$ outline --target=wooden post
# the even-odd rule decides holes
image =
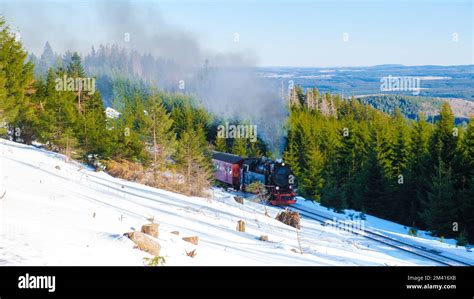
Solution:
[[[241,232],[245,232],[245,222],[241,220],[240,219],[237,223],[237,231]]]
[[[297,240],[299,245],[300,253],[303,254],[303,250],[302,249],[299,235],[298,228],[295,228],[297,236]]]
[[[155,238],[158,238],[159,236],[159,224],[155,223],[152,223],[148,224],[142,225],[141,232],[151,236]]]

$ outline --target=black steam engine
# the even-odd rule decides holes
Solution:
[[[239,156],[219,152],[215,152],[212,158],[215,168],[215,179],[220,182],[230,185],[237,190],[246,191],[246,187],[255,182],[260,182],[266,189],[270,197],[270,203],[274,205],[288,205],[296,202],[295,178],[289,166],[283,162],[279,162],[266,158],[249,158],[245,159]]]

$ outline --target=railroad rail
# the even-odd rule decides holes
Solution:
[[[382,244],[419,256],[445,266],[473,266],[472,264],[453,258],[442,255],[435,251],[416,245],[394,239],[370,230],[364,229],[344,229],[352,233]],[[292,206],[288,208],[297,211],[303,216],[321,223],[324,225],[335,225],[334,219],[323,215],[318,214],[313,211],[310,211],[303,208]]]

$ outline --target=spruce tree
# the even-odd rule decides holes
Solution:
[[[54,67],[56,62],[56,58],[51,46],[48,41],[45,44],[43,51],[37,65],[36,66],[36,74],[41,77],[46,76],[47,73],[50,68]]]
[[[301,175],[301,170],[300,165],[298,159],[298,153],[299,149],[297,144],[292,136],[291,130],[288,134],[287,144],[286,149],[283,155],[283,161],[288,164],[291,168],[293,172],[293,173],[298,179]]]
[[[417,122],[414,125],[411,132],[411,162],[408,168],[407,174],[405,178],[401,194],[402,194],[401,202],[398,208],[400,212],[402,223],[410,226],[422,228],[423,227],[423,223],[418,214],[422,207],[421,203],[426,201],[427,199],[429,189],[431,172],[427,169],[427,165],[429,156],[429,143],[431,131],[430,126],[426,121],[423,114],[419,114]]]
[[[363,211],[384,218],[389,217],[392,213],[389,195],[389,185],[382,166],[377,157],[377,153],[373,150],[371,150],[368,161],[361,175],[362,180],[358,181],[363,190],[361,193],[363,202]]]
[[[317,145],[313,145],[311,149],[308,153],[307,160],[307,167],[304,171],[303,177],[300,181],[299,187],[305,196],[317,201],[320,201],[321,193],[324,183],[323,173],[324,165],[324,158]]]
[[[73,93],[68,91],[58,90],[56,87],[56,80],[58,76],[51,68],[47,75],[44,105],[44,112],[41,117],[41,123],[46,124],[42,136],[42,140],[46,142],[52,149],[63,153],[72,151],[72,150],[77,144],[76,132],[77,112],[74,102],[75,98]]]
[[[4,96],[0,98],[0,122],[5,122],[12,133],[11,137],[15,141],[22,141],[29,144],[34,140],[35,127],[39,120],[36,109],[31,101],[33,78],[33,66],[31,62],[26,62],[27,54],[23,48],[21,42],[12,34],[3,17],[0,17],[0,63],[1,71],[4,76],[3,78]]]
[[[112,122],[112,128],[113,126],[112,135],[113,137],[112,142],[116,145],[112,154],[113,159],[126,159],[133,162],[142,162],[146,163],[149,162],[149,154],[145,148],[145,137],[139,134],[141,121],[137,122],[136,120],[135,107],[131,100],[126,100],[120,117]]]
[[[0,123],[3,123],[6,119],[6,112],[7,106],[6,108],[7,95],[5,87],[5,84],[6,80],[5,75],[3,71],[3,67],[0,63]],[[0,126],[0,136],[4,135],[8,132],[7,128],[5,128],[2,126]]]
[[[453,236],[452,223],[460,221],[458,206],[458,200],[455,195],[456,173],[458,170],[455,164],[455,157],[458,150],[458,141],[459,137],[457,130],[454,126],[454,116],[449,104],[446,101],[441,108],[440,119],[436,125],[430,141],[430,158],[427,167],[427,172],[431,173],[431,180],[427,197],[423,204],[422,218],[429,229],[438,235]]]
[[[184,193],[188,195],[204,195],[206,190],[210,185],[212,174],[212,169],[210,161],[206,155],[206,144],[204,132],[202,128],[199,127],[195,130],[191,128],[183,132],[182,132],[175,155],[175,159],[178,166],[178,169],[182,175],[184,180]]]
[[[232,149],[232,153],[239,156],[243,157],[247,157],[247,139],[242,137],[237,137],[233,139]]]
[[[147,103],[147,115],[149,119],[148,131],[148,142],[152,144],[153,151],[153,158],[154,168],[164,168],[166,159],[173,155],[176,149],[176,135],[172,129],[173,121],[163,105],[162,101],[154,89]]]
[[[215,145],[215,150],[219,152],[226,152],[228,151],[227,146],[226,138],[219,136],[219,134],[216,134]]]
[[[449,104],[446,101],[442,106],[440,113],[440,119],[435,128],[430,144],[432,169],[438,166],[440,160],[449,168],[453,166],[453,161],[457,150],[458,138],[457,130],[454,126],[454,115]]]
[[[107,158],[111,151],[112,146],[110,133],[106,126],[106,120],[105,109],[100,94],[97,90],[84,104],[84,113],[79,117],[83,118],[83,130],[80,130],[80,137],[81,145],[86,155],[91,154],[96,154],[103,158]]]
[[[474,119],[471,117],[465,133],[463,137],[461,157],[463,167],[460,182],[461,189],[459,193],[459,196],[461,200],[461,214],[463,218],[463,223],[461,224],[465,227],[470,242],[474,244]]]
[[[392,154],[390,158],[391,160],[391,166],[390,173],[394,178],[399,175],[403,175],[409,164],[410,156],[410,143],[409,134],[410,134],[406,119],[401,113],[400,109],[397,108],[391,120],[391,125],[394,130],[394,135]]]
[[[462,191],[461,195],[462,199],[462,205],[461,205],[463,220],[462,226],[467,232],[469,241],[472,245],[474,242],[474,172],[468,182],[468,187]]]
[[[453,225],[455,222],[459,223],[458,213],[454,195],[454,192],[452,176],[452,170],[440,159],[437,167],[435,167],[435,175],[432,179],[432,183],[428,194],[428,198],[421,213],[421,215],[431,232],[438,236],[449,237],[455,236],[453,229]]]
[[[78,82],[82,79],[86,77],[86,74],[82,65],[82,62],[80,57],[78,53],[74,52],[68,65],[67,66],[67,73],[68,79],[70,78],[74,80],[74,82]],[[85,95],[86,97],[86,93],[84,93],[84,87],[80,85],[79,86],[75,86],[77,90],[76,89],[77,101],[77,108],[80,114],[81,113],[82,113],[83,108],[82,107],[82,103],[84,100]]]
[[[257,158],[262,157],[262,142],[258,137],[256,141],[254,141],[250,140],[248,143],[247,152],[247,156],[250,157],[255,157]]]

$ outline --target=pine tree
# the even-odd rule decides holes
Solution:
[[[48,71],[45,89],[44,110],[40,117],[43,128],[41,135],[41,140],[47,143],[51,149],[65,153],[67,150],[72,151],[78,143],[76,137],[76,132],[77,111],[74,105],[74,94],[70,92],[58,90],[56,88],[56,78],[58,77],[52,69]]]
[[[383,168],[378,159],[375,150],[371,150],[368,161],[358,181],[359,185],[363,188],[361,194],[363,202],[363,211],[380,217],[387,217],[392,214],[389,193],[389,184],[387,181]]]
[[[431,231],[436,235],[446,237],[450,237],[454,236],[453,223],[459,222],[456,203],[455,201],[451,168],[447,167],[440,158],[438,166],[435,169],[435,173],[428,196],[428,200],[424,204],[424,209],[421,215]]]
[[[461,182],[459,196],[461,200],[461,212],[463,219],[463,225],[466,229],[470,243],[474,243],[474,120],[471,116],[468,126],[464,135],[460,154],[463,167],[460,180]]]
[[[220,137],[218,133],[216,136],[215,143],[215,150],[219,152],[226,152],[228,151],[227,146],[226,138]]]
[[[305,169],[303,177],[299,186],[304,195],[310,198],[315,200],[320,201],[321,192],[324,184],[323,172],[324,166],[324,158],[317,145],[313,145],[307,156],[307,168]]]
[[[311,127],[309,115],[304,112],[306,111],[302,110],[301,111],[295,112],[293,116],[294,118],[294,123],[292,129],[293,142],[298,150],[296,153],[299,166],[302,170],[307,168],[307,162],[306,158],[310,150],[310,140],[312,140],[311,135]]]
[[[458,151],[458,135],[454,125],[454,116],[448,103],[446,101],[441,109],[439,122],[435,126],[433,134],[430,141],[430,149],[431,153],[426,169],[427,173],[431,173],[431,180],[427,197],[423,203],[423,212],[420,214],[426,225],[429,230],[436,234],[446,236],[453,236],[452,223],[460,221],[458,205],[458,200],[455,194],[456,174],[458,171],[455,164],[455,156]]]
[[[427,166],[429,155],[429,143],[431,131],[428,123],[427,123],[423,114],[419,114],[418,119],[413,128],[411,134],[411,162],[406,175],[401,193],[402,198],[399,200],[401,201],[397,209],[400,213],[401,217],[400,221],[404,224],[414,227],[422,227],[423,223],[418,214],[422,207],[421,203],[426,201],[427,199],[429,188],[431,172],[428,171]]]
[[[239,156],[243,157],[247,157],[247,139],[242,137],[237,137],[233,139],[232,149],[232,153]]]
[[[37,65],[36,66],[36,74],[40,76],[40,77],[45,76],[50,68],[54,67],[56,62],[56,58],[51,46],[48,41],[46,42],[42,53]]]
[[[81,83],[80,79],[85,78],[86,74],[82,65],[82,62],[80,57],[78,53],[74,52],[68,65],[67,66],[67,73],[68,77],[74,79],[75,83],[78,78]],[[77,108],[80,113],[82,112],[82,103],[84,95],[83,90],[83,86],[79,85],[81,86],[76,86],[77,90]]]
[[[474,172],[471,178],[468,183],[468,187],[462,191],[461,195],[462,199],[462,205],[461,207],[463,219],[463,225],[467,232],[469,241],[471,244],[474,243]]]
[[[324,172],[325,183],[321,192],[321,203],[325,206],[334,208],[337,212],[347,208],[347,204],[343,195],[342,187],[342,182],[337,162],[341,160],[338,150],[341,146],[341,138],[343,137],[339,132],[343,131],[338,126],[338,122],[334,120],[328,123],[328,128],[323,131],[324,135],[324,141],[321,146],[326,160]]]
[[[202,128],[195,130],[191,128],[183,132],[179,141],[177,150],[175,154],[175,158],[178,168],[184,179],[184,193],[188,195],[204,195],[206,190],[210,185],[210,181],[212,176],[211,163],[205,154],[206,144],[204,132]]]
[[[344,197],[344,201],[350,206],[355,208],[357,207],[361,207],[361,203],[357,201],[357,196],[355,186],[356,175],[359,170],[359,165],[362,161],[358,158],[363,155],[366,149],[362,149],[357,144],[361,144],[359,139],[358,127],[352,117],[348,117],[339,133],[341,136],[341,142],[337,150],[337,166],[340,186]]]
[[[407,197],[407,193],[411,191],[407,189],[408,169],[412,159],[410,144],[410,128],[406,119],[401,113],[400,109],[397,108],[390,121],[390,126],[392,130],[393,142],[392,140],[390,155],[386,157],[390,160],[386,171],[390,184],[390,196],[393,209],[393,219],[399,222],[407,223],[407,211],[409,211],[412,198]]]
[[[6,107],[7,95],[5,87],[6,80],[5,75],[3,71],[3,67],[0,63],[0,123],[4,123],[2,122],[6,120],[6,111],[4,111],[8,108]],[[0,136],[4,135],[8,132],[7,129],[2,126],[4,125],[0,125]]]
[[[4,95],[0,100],[0,110],[2,113],[0,116],[0,122],[6,122],[11,132],[13,132],[12,137],[14,141],[22,141],[28,144],[34,140],[35,126],[38,121],[38,115],[34,106],[31,102],[31,95],[33,92],[31,88],[33,83],[33,66],[31,62],[26,62],[27,54],[20,43],[11,32],[4,19],[0,16],[0,65],[4,79]]]
[[[133,162],[143,162],[147,163],[149,160],[149,154],[145,148],[145,137],[139,133],[141,128],[139,125],[143,121],[136,121],[137,118],[135,109],[136,107],[131,101],[127,100],[122,111],[120,117],[112,122],[112,137],[113,135],[112,143],[116,145],[112,154],[113,159],[126,159]]]
[[[85,71],[83,67],[82,62],[80,55],[76,52],[74,52],[71,57],[69,62],[67,66],[67,74],[68,76],[76,78],[81,77],[85,77],[86,75]]]
[[[82,122],[84,127],[83,130],[79,130],[84,134],[79,134],[81,145],[86,155],[91,154],[96,154],[103,158],[107,158],[110,154],[112,145],[110,132],[107,130],[105,110],[100,94],[97,90],[84,104],[84,113],[79,117],[84,118]]]
[[[153,146],[153,161],[155,169],[164,167],[167,158],[173,155],[176,149],[176,135],[172,129],[173,121],[170,117],[155,90],[153,90],[150,98],[148,101],[147,113],[149,118],[149,141]]]
[[[441,109],[439,122],[436,124],[434,133],[430,142],[431,156],[431,164],[433,169],[438,166],[440,160],[449,168],[453,166],[452,164],[457,150],[458,141],[458,137],[457,132],[454,126],[454,115],[449,104],[445,101]]]
[[[392,154],[390,158],[391,162],[391,166],[390,173],[393,177],[404,174],[404,173],[408,166],[410,157],[410,147],[409,130],[406,121],[399,108],[397,108],[391,120],[392,122],[392,127],[394,130],[394,136]]]
[[[262,147],[262,142],[258,137],[256,141],[249,140],[251,141],[248,142],[247,155],[249,157],[255,157],[257,158],[262,157],[262,151],[263,145]]]
[[[298,159],[298,150],[299,152],[298,146],[292,136],[292,132],[291,131],[288,133],[288,137],[286,149],[283,155],[283,161],[289,165],[290,165],[294,175],[298,178],[301,176],[301,170],[300,165]]]

